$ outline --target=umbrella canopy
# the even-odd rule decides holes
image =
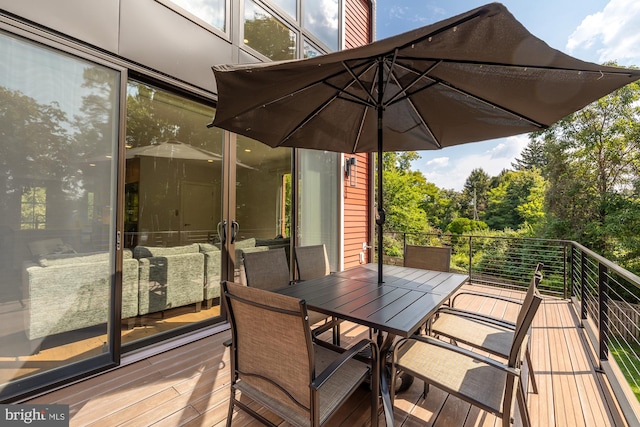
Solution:
[[[159,143],[127,149],[126,154],[126,158],[132,158],[138,156],[156,157],[174,159],[192,160],[221,161],[223,157],[218,154],[174,140],[168,140]]]
[[[493,3],[446,20],[361,47],[302,60],[240,65],[218,65],[213,67],[218,91],[218,105],[212,125],[255,139],[273,147],[297,147],[349,153],[378,151],[378,188],[379,226],[378,244],[379,278],[382,282],[382,225],[385,216],[382,207],[382,151],[429,150],[545,129],[556,121],[613,91],[640,78],[640,70],[608,67],[582,61],[553,49],[527,31],[501,4]]]

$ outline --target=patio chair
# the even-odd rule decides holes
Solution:
[[[378,347],[372,340],[364,339],[343,352],[339,353],[315,344],[310,333],[306,303],[302,300],[230,282],[223,282],[223,293],[231,325],[232,339],[230,363],[231,367],[231,393],[227,422],[227,426],[231,425],[234,407],[240,408],[265,425],[276,426],[251,406],[248,398],[295,426],[323,426],[336,411],[365,380],[369,380],[371,389],[371,425],[377,426],[378,417],[379,355]],[[355,359],[358,353],[365,349],[370,351],[373,357],[366,363]]]
[[[510,347],[515,332],[516,324],[504,319],[467,310],[458,309],[454,307],[442,307],[436,313],[435,320],[429,324],[430,333],[437,337],[446,337],[454,344],[462,343],[474,348],[506,359],[509,355]],[[528,330],[525,338],[524,353],[533,392],[538,393],[537,383],[533,369],[529,342],[530,334]],[[525,299],[530,298],[533,293],[537,292],[537,287],[542,279],[542,263],[539,263],[533,275]],[[465,291],[464,294],[471,294],[485,298],[497,299],[511,303],[522,305],[523,301],[492,294]]]
[[[283,288],[291,284],[289,267],[284,248],[277,248],[264,251],[252,252],[243,253],[243,257],[247,286],[253,287],[265,290],[271,291]]]
[[[452,251],[451,247],[405,245],[404,250],[404,266],[409,267],[446,272],[450,272],[451,251]]]
[[[428,336],[415,336],[397,341],[392,350],[392,372],[399,370],[423,380],[425,398],[430,384],[477,407],[501,417],[503,427],[508,427],[512,421],[513,405],[516,400],[519,407],[523,426],[527,427],[531,425],[520,374],[521,353],[527,333],[542,299],[535,288],[525,299],[519,313],[511,343],[506,364],[454,345]],[[396,377],[392,376],[391,392],[393,403]]]
[[[285,287],[291,285],[289,267],[284,247],[265,251],[253,252],[248,252],[243,254],[247,286],[261,289],[269,291],[274,291]],[[324,323],[313,330],[314,337],[330,329],[334,328],[334,324],[327,315],[313,311],[309,311],[309,324],[314,325],[324,321]],[[333,340],[334,344],[339,345],[339,341],[334,331]]]
[[[317,245],[295,247],[294,251],[299,280],[307,280],[325,276],[330,274],[330,269],[325,244]]]
[[[303,281],[326,276],[330,274],[330,268],[325,244],[318,245],[300,246],[294,248],[294,253],[298,274],[298,280]],[[333,332],[333,344],[340,346],[340,319],[333,318],[331,321]]]
[[[456,293],[451,299],[451,307],[455,306],[456,299],[465,295],[479,297],[477,296],[493,299],[499,300],[511,303],[520,304],[522,303],[522,300],[512,298],[504,296],[491,293],[473,290],[464,290]],[[538,274],[542,275],[543,271],[544,265],[543,263],[537,263],[534,274]]]

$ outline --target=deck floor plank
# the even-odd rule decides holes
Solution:
[[[227,417],[229,394],[229,350],[221,344],[231,335],[226,331],[120,368],[32,399],[29,403],[61,403],[70,405],[71,426],[137,426],[176,427],[225,426]],[[617,408],[610,401],[610,391],[602,374],[596,372],[593,352],[588,348],[569,301],[546,297],[532,326],[531,351],[539,392],[535,395],[529,386],[527,404],[534,427],[584,426],[589,427],[625,427]],[[426,399],[422,396],[423,384],[417,379],[407,391],[397,396],[394,411],[397,426],[464,427],[501,427],[499,419],[431,386]],[[352,396],[350,404],[344,407],[329,423],[331,427],[368,425],[369,407],[369,390],[361,389]],[[487,314],[498,315],[513,321],[517,313],[512,304],[468,297],[457,300],[456,307],[478,310]],[[345,322],[341,328],[343,345],[348,345],[368,335],[368,328]],[[259,426],[257,422],[241,410],[233,415],[233,426]],[[290,427],[278,417],[262,409],[262,413],[281,427]],[[502,289],[493,291],[507,296],[522,297],[521,293]],[[384,415],[380,413],[379,423],[384,426]]]

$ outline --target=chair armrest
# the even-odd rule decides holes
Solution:
[[[494,317],[494,316],[487,315],[467,310],[459,309],[452,307],[442,307],[436,311],[436,315],[441,314],[449,314],[458,316],[477,321],[482,322],[512,330],[515,330],[516,324],[512,322]]]
[[[411,336],[413,337],[403,339],[397,342],[393,347],[391,351],[393,355],[394,364],[396,361],[396,349],[402,345],[402,344],[411,340],[422,342],[426,344],[441,347],[456,353],[462,354],[472,359],[479,361],[508,374],[519,377],[521,373],[521,369],[510,367],[494,359],[492,359],[481,354],[451,344],[437,339],[425,336]]]
[[[522,300],[517,299],[494,294],[486,293],[475,291],[461,291],[454,295],[451,299],[451,307],[453,307],[455,302],[456,298],[463,295],[467,295],[476,296],[494,299],[516,304],[522,305]]]
[[[371,353],[372,374],[375,374],[374,370],[378,368],[379,351],[377,345],[373,340],[363,339],[347,349],[335,360],[326,368],[320,373],[310,385],[311,388],[317,391],[322,387],[324,383],[328,380],[348,361],[354,358],[368,346],[371,346]]]

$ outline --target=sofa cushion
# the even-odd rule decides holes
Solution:
[[[79,264],[89,263],[106,262],[110,260],[110,254],[106,252],[91,252],[93,253],[69,254],[51,254],[38,258],[38,264],[43,267],[58,266],[62,265]],[[132,259],[133,255],[131,249],[123,249],[123,259]]]
[[[59,238],[50,238],[52,239],[47,239],[35,241],[28,243],[28,247],[31,253],[35,258],[40,257],[51,254],[76,254],[72,247],[66,244]]]
[[[237,241],[235,243],[235,249],[242,249],[251,248],[256,246],[256,239],[254,238],[250,238],[245,240]]]
[[[199,243],[194,243],[190,245],[171,247],[159,247],[137,246],[134,249],[134,257],[138,259],[144,258],[164,256],[178,255],[192,253],[199,253]]]
[[[220,251],[220,248],[217,246],[213,244],[207,243],[199,243],[199,248],[200,252],[204,253],[209,252],[216,251]]]
[[[47,267],[65,265],[104,262],[109,261],[111,255],[107,252],[94,252],[96,253],[74,254],[51,254],[44,257],[40,257],[38,260],[39,265],[43,267]]]

